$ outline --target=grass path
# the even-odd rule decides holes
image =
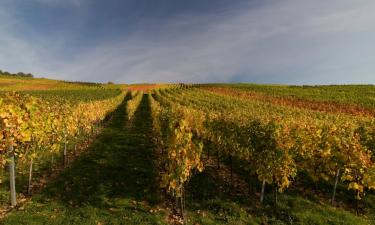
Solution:
[[[157,172],[154,166],[154,147],[150,138],[151,126],[150,109],[148,99],[145,94],[141,103],[135,114],[133,126],[127,126],[126,115],[126,104],[121,105],[114,114],[113,121],[102,132],[85,153],[74,162],[70,167],[65,170],[39,194],[34,196],[32,200],[19,210],[11,213],[6,219],[0,222],[2,224],[107,224],[164,224],[166,215],[161,205],[156,180]]]

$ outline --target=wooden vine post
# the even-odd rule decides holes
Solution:
[[[31,195],[32,189],[32,180],[33,164],[33,158],[30,159],[29,174],[28,187],[27,191],[29,195]]]
[[[13,144],[11,143],[10,142],[8,149],[9,147],[9,172],[10,186],[11,202],[11,206],[14,207],[16,206],[17,202],[16,195],[15,178],[15,161]]]
[[[332,195],[331,202],[332,206],[334,204],[336,192],[338,182],[340,171],[340,169],[337,169],[335,177],[335,181]]]
[[[265,188],[266,182],[267,181],[263,180],[262,185],[261,191],[260,202],[263,203],[264,197]]]
[[[65,130],[64,135],[64,144],[63,159],[63,166],[65,167],[67,163],[67,135]]]

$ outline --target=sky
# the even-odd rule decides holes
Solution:
[[[188,0],[11,0],[0,0],[0,69],[15,72],[32,73],[39,77],[76,81],[130,83],[176,82],[198,83],[217,82],[237,82],[295,84],[355,84],[375,83],[375,0]]]

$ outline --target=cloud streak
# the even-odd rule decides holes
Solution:
[[[0,31],[8,34],[0,36],[0,47],[5,50],[0,55],[0,60],[8,68],[47,74],[56,74],[55,78],[77,80],[131,82],[246,82],[299,84],[304,83],[322,84],[327,83],[375,83],[375,54],[375,46],[373,42],[375,34],[375,4],[371,1],[308,1],[286,0],[263,3],[243,1],[231,5],[223,4],[213,5],[209,13],[199,10],[194,11],[194,7],[187,11],[180,10],[167,16],[138,16],[141,12],[148,14],[147,9],[131,8],[140,12],[122,27],[118,27],[120,18],[106,18],[114,29],[124,29],[124,33],[113,30],[107,33],[99,32],[93,28],[84,27],[90,24],[90,16],[78,17],[89,21],[82,21],[76,29],[82,28],[85,32],[78,38],[69,32],[54,45],[51,40],[38,36],[32,37],[39,41],[31,43],[29,38],[19,37],[19,33],[0,21]],[[66,51],[68,43],[75,43],[82,46]],[[86,11],[90,11],[89,4],[79,4]],[[7,15],[7,21],[16,21],[13,15]],[[100,35],[90,38],[88,30]],[[23,66],[18,66],[13,61],[21,61]],[[54,0],[37,0],[45,2],[54,2]],[[5,14],[0,9],[0,18]],[[133,5],[128,2],[127,7]]]

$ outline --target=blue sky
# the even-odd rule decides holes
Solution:
[[[101,82],[112,81],[124,83],[155,82],[238,82],[307,84],[375,83],[375,1],[371,0],[246,0],[105,0],[0,0],[0,69],[12,72],[22,71],[49,78]]]

